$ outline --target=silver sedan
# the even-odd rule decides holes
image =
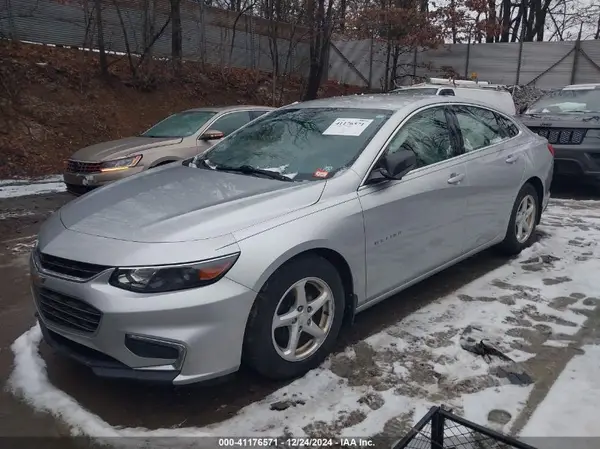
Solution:
[[[185,384],[224,376],[245,364],[265,376],[277,379],[298,377],[321,363],[331,351],[344,323],[351,323],[355,314],[449,266],[494,245],[509,255],[518,253],[529,244],[549,198],[553,164],[553,147],[513,118],[489,106],[456,97],[375,95],[333,98],[294,104],[268,113],[227,137],[201,156],[138,174],[96,190],[66,205],[44,224],[31,258],[32,289],[42,332],[48,345],[88,366],[100,376],[124,377]]]

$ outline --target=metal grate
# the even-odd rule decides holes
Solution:
[[[403,439],[392,445],[392,449],[537,449],[512,437],[491,430],[455,415],[441,407],[432,407],[428,413],[415,425]]]
[[[101,162],[84,162],[80,161],[68,160],[67,163],[67,172],[74,173],[96,173],[100,172],[101,166]]]
[[[88,280],[111,267],[75,261],[61,258],[45,254],[41,252],[37,254],[37,260],[43,270],[70,277],[83,281]]]
[[[547,128],[531,127],[530,129],[542,137],[546,138],[550,144],[576,145],[581,144],[586,134],[587,129],[575,129],[553,128]]]
[[[98,328],[102,314],[98,309],[78,299],[43,288],[39,288],[36,293],[38,305],[41,315],[46,321],[54,323],[62,327],[72,329],[84,333],[94,333]]]

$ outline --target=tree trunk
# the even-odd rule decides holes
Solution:
[[[457,43],[457,33],[458,35],[457,28],[455,18],[456,17],[452,17],[451,24],[452,43],[455,44]],[[450,5],[451,11],[456,12],[456,5],[455,0],[450,0]]]
[[[323,77],[325,65],[327,62],[328,48],[331,42],[331,34],[333,7],[333,0],[328,0],[327,10],[325,10],[325,0],[308,0],[307,11],[307,16],[311,29],[310,33],[311,37],[310,50],[310,64],[309,73],[306,90],[303,99],[304,101],[309,100],[316,99]],[[315,1],[319,3],[315,9]]]
[[[172,48],[172,56],[173,68],[176,73],[181,72],[182,60],[182,36],[181,13],[180,4],[182,0],[170,0],[171,10],[171,26],[172,34],[171,38]]]
[[[496,4],[496,0],[488,0],[489,13],[487,22],[486,39],[486,43],[493,43],[497,34],[497,27]]]
[[[99,54],[99,59],[100,69],[101,75],[104,80],[108,81],[109,77],[108,68],[108,63],[105,48],[103,32],[102,11],[102,0],[95,0],[96,19],[97,25],[97,43]]]
[[[511,14],[511,0],[503,0],[502,5],[502,28],[500,42],[509,42],[510,36]]]

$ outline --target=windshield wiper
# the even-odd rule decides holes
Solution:
[[[200,158],[193,158],[191,162],[193,164],[197,167],[198,167],[198,164],[202,165],[202,166],[211,170],[215,170],[215,166],[211,165],[206,158],[198,157]]]
[[[239,172],[240,173],[252,175],[262,175],[270,178],[290,182],[294,180],[280,173],[274,171],[257,168],[249,165],[244,165],[237,167],[228,166],[224,165],[216,165],[214,169],[221,171]]]

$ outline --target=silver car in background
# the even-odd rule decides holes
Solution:
[[[185,384],[211,379],[235,372],[243,363],[265,376],[276,379],[294,378],[319,365],[330,354],[344,322],[351,322],[355,314],[457,262],[495,245],[508,254],[517,254],[530,243],[548,200],[554,160],[547,142],[510,117],[481,103],[438,96],[373,95],[334,98],[294,104],[269,113],[230,135],[201,156],[123,179],[70,202],[44,224],[31,258],[32,284],[39,320],[46,342],[57,350],[91,367],[96,374]]]

